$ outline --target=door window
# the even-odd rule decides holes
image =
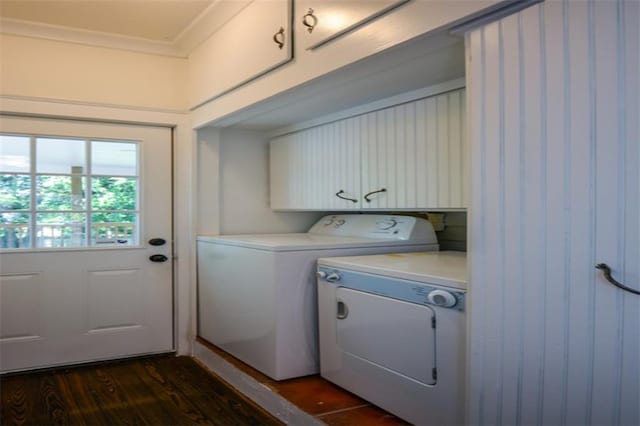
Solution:
[[[0,134],[0,249],[43,249],[93,247],[133,246],[139,245],[140,189],[139,160],[140,144],[135,141],[79,139],[48,136]]]

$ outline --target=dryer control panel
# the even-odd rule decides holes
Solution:
[[[386,277],[340,269],[318,266],[317,276],[320,283],[326,283],[404,301],[418,304],[435,306],[463,311],[465,310],[465,293],[458,290],[399,279],[393,279]]]

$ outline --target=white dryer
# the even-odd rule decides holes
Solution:
[[[231,235],[213,237],[201,236],[197,238],[198,260],[198,335],[274,379],[279,380],[319,373],[317,317],[316,278],[316,261],[318,257],[438,250],[437,238],[431,224],[422,218],[404,216],[365,214],[325,216],[306,233],[293,234]]]
[[[417,425],[458,425],[464,422],[464,387],[466,254],[458,252],[440,252],[436,253],[412,253],[318,259],[318,290],[321,375],[328,380],[364,398],[399,417]]]

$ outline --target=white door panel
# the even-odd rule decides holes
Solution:
[[[290,61],[293,57],[291,30],[291,22],[292,0],[253,0],[191,53],[189,57],[190,97],[191,107],[201,105],[273,70]]]
[[[305,29],[300,41],[306,50],[311,50],[321,46],[383,15],[408,1],[409,0],[380,0],[374,1],[315,0],[311,1],[301,1],[297,3],[298,8],[296,25],[300,23],[300,27]]]
[[[0,353],[0,370],[9,371],[74,363],[173,350],[172,309],[172,256],[171,129],[53,120],[40,120],[20,118],[1,118],[0,131],[5,134],[42,135],[105,141],[136,141],[139,161],[137,200],[137,241],[125,245],[111,244],[98,244],[88,236],[84,247],[4,249],[0,252],[0,298],[1,302]],[[151,262],[149,256],[160,253],[168,258],[166,262]],[[152,238],[163,238],[167,243],[161,246],[152,246],[147,243]],[[87,215],[92,216],[94,211],[89,208]]]

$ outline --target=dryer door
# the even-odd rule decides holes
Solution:
[[[435,367],[435,330],[431,325],[435,314],[430,307],[402,301],[342,287],[336,288],[337,309],[336,331],[339,348],[346,353],[375,364],[428,385],[436,384],[434,371]]]

